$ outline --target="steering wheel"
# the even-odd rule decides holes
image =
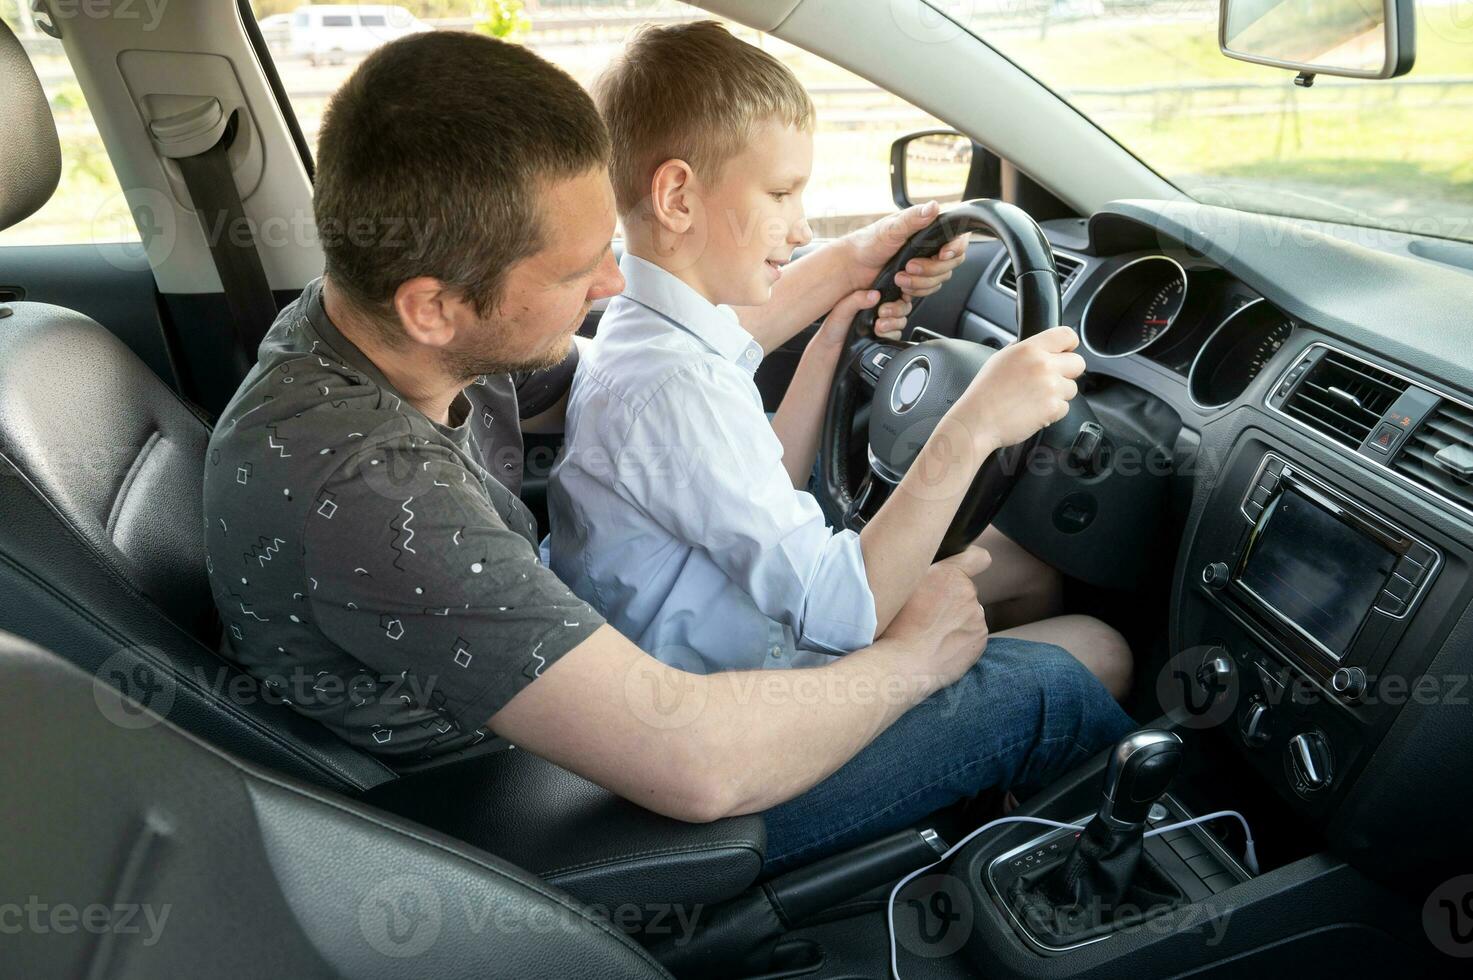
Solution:
[[[905,346],[876,341],[873,334],[877,305],[856,315],[829,394],[819,454],[822,490],[845,527],[860,530],[898,484],[941,419],[996,350],[961,339],[935,339]],[[1021,208],[989,198],[961,203],[909,238],[881,271],[872,288],[881,293],[880,303],[898,300],[902,294],[894,279],[912,258],[929,255],[964,232],[989,230],[1005,246],[1016,272],[1016,315],[1019,339],[1030,337],[1061,323],[1061,299],[1052,250],[1037,223]],[[1040,433],[1023,442],[997,451],[984,462],[943,539],[939,553],[944,556],[960,552],[992,521],[1022,474]],[[868,469],[858,486],[851,486],[850,463],[855,414],[865,398],[869,398]]]

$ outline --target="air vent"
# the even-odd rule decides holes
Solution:
[[[1393,463],[1394,470],[1452,501],[1473,509],[1473,409],[1445,399],[1410,436]]]
[[[1393,375],[1331,349],[1307,374],[1284,402],[1283,412],[1353,450],[1362,444],[1388,409],[1407,388],[1407,383]]]
[[[1055,263],[1059,276],[1059,286],[1061,295],[1067,291],[1083,269],[1083,263],[1068,256],[1054,252]],[[997,284],[1005,292],[1016,294],[1016,275],[1010,258],[1004,261]]]

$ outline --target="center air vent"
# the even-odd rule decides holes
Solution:
[[[1055,252],[1054,258],[1059,278],[1059,290],[1061,295],[1065,294],[1083,269],[1083,263],[1066,255]],[[1010,258],[1005,260],[997,281],[998,288],[1016,295],[1016,275]]]
[[[1407,383],[1397,377],[1338,351],[1329,350],[1308,372],[1282,405],[1284,413],[1354,451],[1363,443],[1389,408],[1407,388]]]
[[[1393,463],[1393,469],[1412,480],[1457,503],[1473,510],[1473,409],[1444,399],[1421,425],[1409,436],[1405,445]]]

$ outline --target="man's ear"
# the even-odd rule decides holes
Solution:
[[[444,347],[454,339],[457,326],[464,321],[470,310],[470,304],[436,278],[423,276],[402,282],[394,292],[393,305],[406,335],[414,342],[432,347]]]
[[[683,235],[690,230],[697,205],[695,176],[689,164],[682,159],[669,159],[657,168],[651,180],[650,210],[652,218],[660,228],[671,233]]]

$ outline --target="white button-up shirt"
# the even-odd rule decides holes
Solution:
[[[716,307],[674,276],[649,262],[627,254],[620,263],[627,289],[603,313],[596,338],[582,354],[569,401],[565,453],[552,472],[549,493],[551,567],[574,592],[603,612],[610,623],[659,660],[693,672],[815,665],[872,643],[877,619],[857,534],[831,531],[811,494],[794,488],[753,378],[763,353],[729,307]]]

